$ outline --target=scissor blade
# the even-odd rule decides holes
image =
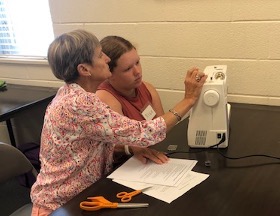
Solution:
[[[151,186],[141,189],[142,193],[143,192],[153,187],[154,186]]]
[[[149,203],[118,203],[117,209],[118,208],[139,208],[148,207],[149,205]]]

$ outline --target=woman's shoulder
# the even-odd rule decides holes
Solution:
[[[142,81],[143,85],[147,88],[150,93],[154,92],[155,91],[156,91],[155,87],[150,83],[146,81]]]

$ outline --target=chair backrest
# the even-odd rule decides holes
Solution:
[[[15,147],[11,145],[2,143],[0,143],[0,183],[7,181],[9,179],[28,172],[32,171],[33,175],[36,177],[38,173],[31,163],[23,153]]]

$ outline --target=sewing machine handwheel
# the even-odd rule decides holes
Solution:
[[[205,92],[203,96],[204,103],[208,106],[212,106],[211,107],[216,105],[219,101],[219,95],[217,91],[213,90],[209,90]]]

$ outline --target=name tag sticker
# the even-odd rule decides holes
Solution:
[[[143,117],[147,120],[152,120],[156,115],[156,114],[151,105],[148,105],[141,114],[142,114]]]

